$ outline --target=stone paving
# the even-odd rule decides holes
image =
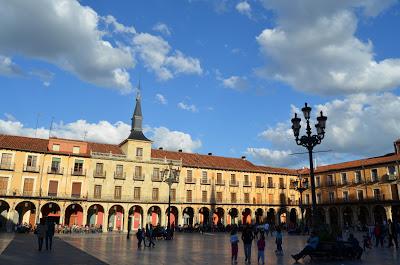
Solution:
[[[103,234],[75,235],[61,235],[54,241],[54,250],[50,252],[38,252],[36,248],[36,238],[32,235],[17,235],[0,256],[0,264],[120,264],[133,264],[137,265],[148,264],[172,264],[176,265],[183,264],[210,264],[230,264],[230,250],[229,235],[220,233],[214,234],[194,234],[176,233],[175,239],[171,241],[157,240],[155,248],[147,248],[138,250],[136,237],[132,235],[130,240],[126,240],[126,234],[118,234],[107,233]],[[302,264],[359,265],[386,264],[384,265],[400,264],[400,250],[386,248],[375,248],[363,254],[362,261],[312,261],[308,259],[298,261]],[[285,254],[279,257],[274,254],[275,247],[274,238],[267,236],[266,259],[266,264],[295,264],[290,254],[295,253],[303,247],[306,240],[304,236],[284,236],[284,242],[283,246]],[[243,246],[240,242],[238,264],[244,264]],[[252,264],[257,264],[256,244],[253,244],[252,257]],[[0,248],[5,241],[0,233]]]

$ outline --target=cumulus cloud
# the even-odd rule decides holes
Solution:
[[[229,88],[236,90],[244,90],[248,88],[248,84],[247,77],[243,76],[231,76],[227,78],[221,80],[224,87]]]
[[[326,136],[322,143],[318,148],[324,150],[332,150],[332,153],[327,153],[324,156],[326,161],[331,162],[344,161],[348,157],[355,158],[382,155],[393,151],[393,142],[400,137],[400,125],[397,120],[400,114],[400,96],[387,92],[382,94],[373,94],[369,95],[365,94],[352,95],[340,100],[338,99],[315,106],[313,112],[316,115],[321,109],[328,116],[326,132]],[[304,157],[291,158],[288,153],[305,151],[304,148],[299,148],[295,143],[289,118],[287,121],[278,123],[273,127],[267,129],[259,135],[272,144],[268,150],[252,148],[248,149],[249,154],[262,162],[271,164],[292,166],[297,163],[306,160]],[[302,124],[302,132],[304,133],[305,124]],[[313,121],[316,120],[314,116]]]
[[[156,23],[158,24],[154,25],[152,29],[155,31],[159,32],[164,35],[166,36],[170,36],[171,35],[171,31],[169,27],[164,23]]]
[[[389,58],[378,61],[374,58],[374,54],[372,41],[364,42],[355,36],[357,28],[359,10],[363,11],[364,16],[376,16],[396,1],[390,0],[332,1],[328,3],[317,0],[263,0],[265,7],[276,12],[277,16],[276,27],[264,29],[256,39],[262,53],[267,59],[267,65],[256,72],[263,77],[272,78],[286,82],[295,88],[303,91],[321,94],[346,94],[382,91],[400,86],[400,58]]]
[[[236,6],[236,10],[240,13],[249,17],[251,17],[251,8],[250,4],[246,1],[242,1],[244,2],[239,2]]]
[[[119,33],[126,33],[135,34],[136,32],[135,28],[131,26],[126,26],[120,23],[116,20],[116,18],[111,15],[108,15],[104,18],[103,18],[106,24],[113,27],[115,29],[112,31]]]
[[[5,57],[7,56],[0,55],[0,75],[9,76],[22,76],[23,74],[21,69],[14,63],[10,57]]]
[[[100,121],[97,123],[91,123],[84,120],[79,120],[69,123],[58,122],[53,124],[51,135],[62,138],[91,141],[103,143],[118,144],[128,137],[130,130],[130,125],[120,121],[115,123],[111,123],[107,121]],[[147,127],[146,132],[156,147],[162,147],[169,150],[175,150],[182,149],[189,153],[201,147],[201,141],[192,139],[191,135],[180,131],[172,131],[165,127],[159,127],[151,128]],[[30,137],[49,138],[49,129],[40,126],[37,130],[35,128],[25,127],[23,123],[17,120],[11,115],[7,113],[7,120],[0,119],[0,133],[5,134],[26,136]]]
[[[166,105],[168,101],[167,100],[163,95],[158,93],[157,95],[156,93],[156,101],[159,103],[163,105]]]
[[[163,127],[159,127],[151,129],[152,137],[153,142],[156,147],[162,147],[165,149],[175,151],[181,149],[186,152],[193,152],[198,149],[203,145],[199,139],[193,140],[189,134],[178,131],[172,131],[167,128]]]
[[[202,74],[202,70],[199,59],[184,55],[181,51],[177,50],[173,51],[168,42],[159,36],[155,36],[148,33],[140,33],[133,37],[134,50],[138,53],[146,68],[150,71],[154,72],[160,80],[168,80],[179,74]]]
[[[198,112],[198,110],[196,106],[192,104],[187,104],[183,102],[180,102],[177,104],[178,108],[192,112]]]

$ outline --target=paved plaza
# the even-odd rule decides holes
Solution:
[[[155,248],[138,250],[136,238],[132,236],[130,240],[126,240],[126,234],[100,234],[78,235],[61,235],[55,239],[53,252],[38,252],[36,248],[36,237],[32,235],[18,235],[0,234],[0,251],[7,245],[0,256],[0,264],[130,264],[186,264],[230,264],[229,234],[194,234],[176,233],[176,238],[172,241],[157,241]],[[400,264],[400,251],[386,248],[371,249],[363,254],[362,261],[312,261],[308,259],[298,261],[303,264],[329,264],[333,265],[340,264],[361,264],[365,265],[374,264]],[[284,236],[284,256],[276,256],[273,252],[275,248],[274,239],[270,237],[267,238],[266,259],[266,264],[295,264],[289,254],[296,252],[304,246],[306,237],[300,236]],[[240,243],[238,264],[244,264],[244,258],[242,244]],[[256,246],[254,243],[252,254],[252,264],[257,264]]]

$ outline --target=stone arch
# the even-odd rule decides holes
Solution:
[[[375,223],[382,224],[386,221],[387,221],[386,211],[385,211],[384,207],[380,205],[376,205],[373,210]]]
[[[15,209],[18,214],[18,223],[21,224],[25,223],[29,224],[33,227],[35,226],[36,220],[35,221],[36,213],[36,207],[34,203],[30,201],[22,201],[16,205]]]
[[[213,224],[216,225],[223,225],[224,223],[224,216],[225,212],[223,208],[219,207],[217,207],[214,212],[213,217]]]
[[[279,213],[279,224],[283,224],[283,225],[287,224],[287,212],[286,208],[280,208]]]
[[[88,225],[94,227],[102,227],[104,226],[103,222],[104,218],[104,208],[102,205],[98,204],[93,204],[88,208],[87,215],[87,223]]]
[[[293,207],[290,211],[289,216],[289,224],[292,225],[296,226],[297,222],[297,210],[294,208]]]
[[[251,216],[252,212],[250,208],[245,208],[242,212],[242,224],[250,224],[252,223],[252,219]]]
[[[276,224],[275,223],[275,210],[273,208],[269,208],[268,212],[267,213],[267,218],[266,218],[268,223],[272,225]]]
[[[48,202],[41,207],[41,213],[42,217],[44,217],[50,219],[55,223],[60,223],[61,208],[60,207],[57,203],[53,202]]]
[[[367,225],[368,224],[369,216],[369,212],[366,206],[360,206],[358,210],[358,220],[361,226],[363,227]]]
[[[209,225],[210,219],[210,212],[209,208],[205,207],[203,207],[199,209],[199,223],[205,225]]]
[[[129,210],[129,218],[133,218],[131,220],[131,230],[137,230],[144,227],[143,222],[143,209],[142,207],[138,205],[133,205]]]
[[[263,219],[264,211],[262,208],[259,208],[255,210],[256,225],[257,224],[263,223]]]
[[[330,223],[331,225],[335,225],[338,226],[339,224],[339,216],[338,211],[336,207],[330,207],[328,211],[329,211]]]
[[[65,211],[65,225],[70,226],[75,225],[82,226],[83,224],[83,209],[81,205],[77,203],[73,203],[68,206]]]
[[[108,231],[114,231],[114,230],[118,231],[122,231],[123,229],[124,219],[124,215],[125,211],[122,205],[117,204],[112,206],[111,206],[108,212]]]
[[[317,219],[319,224],[326,224],[326,217],[324,208],[321,207],[317,207],[316,213],[317,215]]]
[[[194,209],[191,207],[186,207],[183,211],[183,221],[184,225],[193,226],[194,216]]]
[[[161,225],[161,208],[158,206],[154,205],[150,207],[147,212],[147,223],[149,223],[153,226]]]
[[[233,225],[238,224],[237,222],[238,214],[239,212],[237,208],[231,208],[228,212],[228,224]]]
[[[351,207],[348,206],[343,209],[343,222],[344,226],[349,225],[349,226],[353,225],[353,211]]]
[[[8,217],[8,213],[10,209],[10,208],[9,204],[5,201],[4,200],[0,200],[0,231],[5,230],[6,230],[6,228]]]
[[[178,208],[174,206],[171,206],[170,209],[170,224],[171,228],[172,228],[177,226],[178,218]],[[168,221],[168,206],[165,212],[166,218],[166,224]]]

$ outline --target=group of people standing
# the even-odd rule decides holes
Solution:
[[[34,231],[38,238],[38,251],[42,251],[43,243],[45,240],[46,250],[52,250],[52,244],[55,231],[55,223],[51,220],[47,218],[41,218],[39,223]]]
[[[384,246],[384,242],[386,237],[388,238],[388,247],[390,247],[394,246],[399,249],[398,240],[398,234],[400,231],[400,223],[396,223],[389,219],[387,223],[380,224],[376,224],[373,230],[370,234],[375,238],[375,244],[376,248],[380,244],[382,248]]]
[[[149,247],[149,248],[153,247],[153,248],[155,247],[154,238],[153,234],[154,234],[153,226],[150,224],[151,225],[146,225],[146,227],[145,229],[141,229],[139,228],[136,234],[136,235],[138,242],[138,249],[141,249],[142,245],[142,241],[144,245],[144,247]],[[148,242],[148,245],[146,245],[146,238]]]

